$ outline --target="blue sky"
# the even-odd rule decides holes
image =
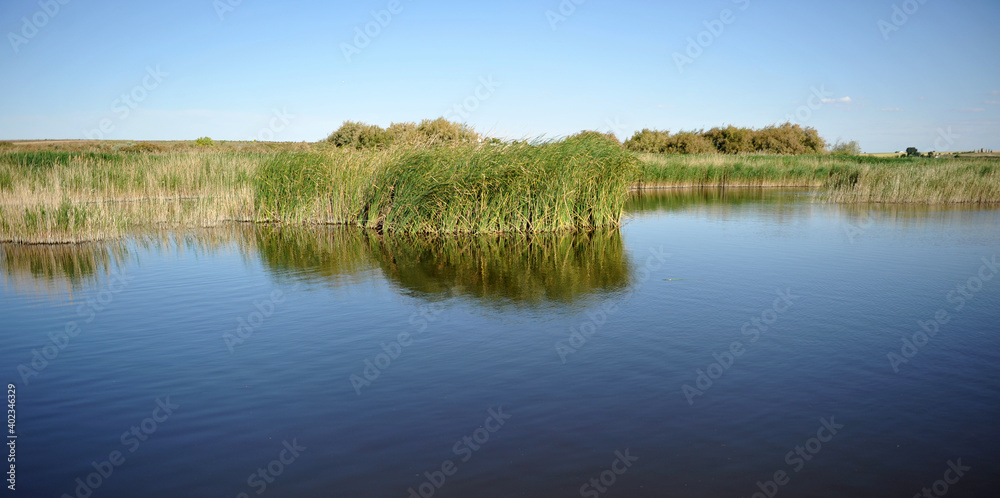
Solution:
[[[1000,3],[995,0],[848,0],[839,2],[730,0],[696,2],[577,0],[455,2],[356,0],[350,2],[235,0],[182,0],[170,2],[116,2],[89,0],[3,0],[0,13],[6,44],[0,47],[0,139],[91,138],[149,140],[191,139],[201,136],[223,139],[320,140],[348,119],[382,125],[445,116],[472,124],[479,132],[506,137],[560,136],[586,129],[612,130],[622,139],[645,127],[675,131],[729,124],[758,127],[789,120],[817,128],[824,139],[858,140],[865,151],[896,151],[913,145],[922,150],[1000,149]]]

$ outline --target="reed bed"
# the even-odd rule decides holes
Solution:
[[[601,140],[571,139],[546,144],[463,144],[364,150],[318,146],[305,152],[182,151],[178,152],[34,151],[0,152],[0,242],[41,243],[71,243],[115,238],[143,228],[202,227],[232,222],[267,222],[358,225],[380,231],[424,234],[530,232],[591,229],[619,224],[628,189],[636,176],[636,157],[617,146]]]
[[[336,223],[351,224],[381,231],[425,234],[535,232],[591,229],[619,224],[629,185],[635,180],[637,160],[619,147],[597,140],[568,140],[552,144],[466,145],[395,149],[373,152],[339,151],[326,153],[280,154],[265,162],[254,182],[257,214],[266,220],[299,223]]]
[[[659,155],[643,154],[639,187],[701,187],[705,186],[792,187],[807,187],[821,189],[828,201],[848,203],[1000,204],[1000,160],[993,158],[888,158],[834,155],[781,156],[724,155],[719,154],[697,155]]]
[[[170,148],[137,145],[110,150],[102,144],[89,150],[30,149],[22,146],[0,147],[0,242],[29,243],[73,243],[118,238],[136,231],[215,226],[235,222],[356,225],[384,233],[430,234],[583,231],[619,225],[630,187],[723,186],[791,186],[821,189],[830,201],[852,203],[992,204],[1000,202],[1000,160],[993,158],[885,158],[830,155],[782,156],[633,154],[612,141],[585,135],[548,143],[467,143],[399,146],[360,150],[323,144],[295,144],[287,147],[243,146]]]

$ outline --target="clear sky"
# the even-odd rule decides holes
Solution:
[[[0,14],[6,44],[0,48],[0,139],[82,138],[131,139],[267,139],[294,141],[322,139],[347,119],[383,125],[443,116],[469,123],[482,133],[506,137],[562,136],[585,129],[612,130],[622,139],[645,127],[675,131],[728,124],[757,127],[790,120],[816,128],[825,139],[857,140],[865,151],[1000,148],[1000,3],[996,0],[846,0],[842,1],[712,0],[702,2],[595,0],[494,1],[360,0],[349,1],[177,0],[165,3],[86,0],[2,0]]]

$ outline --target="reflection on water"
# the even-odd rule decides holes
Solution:
[[[525,304],[547,302],[570,302],[597,291],[605,292],[624,289],[629,283],[629,267],[619,230],[575,234],[547,234],[528,237],[507,235],[429,239],[406,237],[386,238],[365,234],[372,252],[386,277],[413,295],[431,297],[458,293],[491,302],[506,301]]]
[[[629,283],[629,265],[620,234],[616,229],[574,234],[499,235],[442,237],[385,236],[369,231],[346,227],[301,228],[264,226],[253,230],[253,238],[245,240],[245,250],[259,252],[262,262],[277,275],[292,275],[312,282],[337,284],[345,279],[354,280],[369,270],[377,268],[385,278],[407,294],[430,300],[462,295],[493,304],[537,304],[550,301],[569,302],[592,293],[624,289]]]
[[[24,294],[71,294],[130,258],[135,259],[143,250],[216,252],[234,246],[249,260],[259,259],[276,279],[293,278],[333,287],[371,279],[375,270],[402,292],[422,299],[435,300],[460,295],[474,298],[485,304],[539,304],[549,302],[571,302],[591,294],[619,291],[629,286],[631,265],[618,229],[573,234],[499,235],[442,237],[387,236],[349,227],[315,227],[238,225],[222,228],[136,236],[130,240],[76,245],[0,245],[0,275],[9,288]],[[693,213],[716,216],[753,216],[756,208],[765,209],[773,223],[780,224],[819,213],[836,219],[852,240],[877,224],[889,224],[903,228],[917,227],[932,219],[937,224],[982,210],[973,206],[933,206],[886,204],[858,205],[825,204],[815,192],[785,189],[735,188],[675,188],[634,191],[625,207],[628,214],[641,216],[659,213]]]
[[[780,469],[791,476],[787,496],[909,496],[940,477],[945,461],[960,458],[974,469],[955,487],[968,496],[993,496],[1000,464],[995,456],[1000,412],[1000,279],[991,278],[1000,241],[1000,210],[836,205],[806,190],[661,190],[633,199],[632,220],[620,231],[514,237],[395,238],[344,227],[233,226],[134,237],[122,243],[82,246],[9,246],[0,248],[0,277],[5,281],[0,360],[17,386],[18,427],[26,437],[18,468],[27,497],[72,495],[116,449],[128,459],[92,496],[236,496],[248,490],[247,478],[277,459],[285,441],[307,448],[267,486],[267,496],[409,496],[444,478],[427,477],[448,460],[461,470],[433,489],[435,497],[570,496],[608,468],[616,450],[640,457],[606,496],[749,496]],[[123,431],[146,423],[157,398],[168,397],[181,407],[151,433],[133,458],[120,439]],[[811,459],[801,477],[785,455],[815,435],[821,417],[846,426]],[[495,433],[478,430],[489,409],[514,417]],[[482,443],[469,462],[456,458],[455,442],[468,436]],[[121,271],[134,278],[126,291],[110,296],[109,276]],[[655,271],[643,264],[651,251],[670,251],[670,263]],[[950,313],[932,338],[919,340],[939,310]],[[904,354],[919,348],[897,372],[886,353]],[[15,293],[37,288],[56,294],[33,301]],[[795,303],[774,316],[776,292]],[[351,376],[375,381],[359,394]],[[227,342],[234,333],[245,339],[234,352]],[[570,344],[577,352],[562,358],[560,344]],[[685,385],[704,391],[689,399]],[[729,355],[737,341],[745,353]]]
[[[43,294],[64,293],[71,295],[85,286],[94,285],[99,275],[108,275],[114,268],[123,264],[130,258],[131,252],[128,244],[121,242],[70,245],[34,245],[0,244],[0,278],[8,288],[27,294]]]
[[[773,205],[791,200],[791,196],[796,195],[799,200],[805,195],[801,189],[796,190],[767,188],[663,188],[638,190],[632,192],[625,206],[625,211],[629,213],[639,213],[665,211],[677,211],[695,208],[711,210],[713,208],[724,210],[738,207],[749,204],[762,204]]]
[[[429,300],[465,295],[491,305],[513,304],[532,305],[554,302],[568,303],[594,293],[624,290],[629,283],[630,265],[618,229],[582,233],[469,236],[432,238],[405,236],[386,236],[353,227],[285,227],[244,225],[225,229],[192,231],[156,237],[135,238],[127,243],[50,246],[9,245],[4,248],[2,262],[6,279],[16,291],[38,282],[46,283],[50,291],[58,292],[58,284],[76,286],[97,271],[108,272],[113,263],[129,254],[129,247],[178,251],[189,250],[211,254],[235,245],[247,258],[259,259],[275,278],[292,278],[333,287],[372,278],[370,271],[376,270],[403,293]]]
[[[837,227],[843,237],[852,243],[864,237],[884,232],[903,234],[949,226],[973,227],[978,233],[985,229],[1000,234],[1000,226],[990,221],[996,218],[996,211],[973,204],[960,204],[944,205],[879,203],[849,204],[826,202],[820,192],[783,188],[667,188],[634,191],[624,208],[632,216],[654,216],[697,215],[707,221],[750,219],[765,215],[769,222],[777,226],[791,226],[794,222],[824,219]]]

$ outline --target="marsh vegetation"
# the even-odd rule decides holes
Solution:
[[[564,139],[536,142],[485,140],[468,127],[441,119],[391,125],[388,129],[350,121],[319,143],[224,142],[203,138],[193,142],[10,142],[0,148],[0,242],[31,243],[63,243],[111,239],[146,230],[212,226],[237,222],[360,226],[381,233],[431,234],[571,232],[618,226],[630,188],[696,186],[792,186],[819,189],[829,201],[852,203],[1000,203],[1000,160],[993,158],[897,158],[825,153],[825,142],[811,129],[788,124],[756,130],[731,127],[674,134],[643,129],[622,145],[613,135],[586,131]]]

